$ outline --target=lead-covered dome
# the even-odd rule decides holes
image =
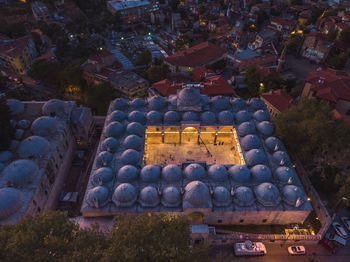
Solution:
[[[34,162],[30,160],[25,159],[22,159],[11,162],[8,166],[6,166],[2,172],[3,180],[4,180],[4,184],[11,186],[18,187],[23,186],[28,183],[31,183],[34,179],[39,169],[38,165]]]
[[[95,208],[101,208],[105,206],[109,201],[109,191],[106,187],[102,186],[98,186],[93,188],[88,191],[86,200],[89,206]]]
[[[228,171],[228,172],[230,175],[231,179],[238,183],[248,183],[250,180],[250,171],[246,165],[235,165],[231,167],[230,167]]]
[[[117,181],[123,183],[131,183],[137,180],[139,171],[135,166],[129,165],[125,165],[119,169],[117,176]]]
[[[160,177],[160,173],[161,171],[159,166],[153,165],[147,165],[143,167],[140,173],[141,180],[144,182],[151,183],[155,183],[159,181]]]
[[[168,183],[173,183],[181,181],[182,176],[182,172],[180,167],[176,165],[172,164],[168,164],[170,165],[166,165],[162,170],[162,178]]]
[[[290,184],[295,182],[296,176],[295,171],[291,168],[283,166],[279,167],[274,171],[274,174],[279,181],[283,183],[288,183]]]
[[[211,109],[214,111],[220,111],[228,109],[230,106],[230,102],[228,98],[227,97],[219,96],[215,96],[211,101]]]
[[[124,151],[121,156],[121,162],[125,165],[129,164],[132,165],[137,165],[140,159],[140,153],[133,149],[128,149]]]
[[[42,112],[44,115],[51,116],[56,116],[60,118],[67,118],[69,114],[70,107],[69,104],[64,101],[56,99],[51,99],[44,104],[42,108]]]
[[[117,150],[119,146],[119,142],[113,137],[109,137],[105,139],[104,139],[101,145],[101,149],[104,151],[109,151],[107,152],[115,153]]]
[[[119,185],[118,185],[114,191],[112,198],[112,200],[117,207],[129,207],[133,205],[136,202],[137,198],[137,193],[136,188],[132,185],[128,183],[123,183]]]
[[[160,124],[162,121],[162,116],[159,112],[155,111],[151,111],[149,112],[148,112],[146,116],[147,120],[147,123],[152,124]]]
[[[278,190],[276,186],[270,183],[269,183],[266,182],[259,185],[255,188],[255,193],[257,197],[258,202],[264,206],[277,206],[280,202],[281,198]]]
[[[253,116],[255,120],[260,122],[264,121],[268,121],[270,120],[270,116],[268,112],[269,111],[264,110],[260,109],[262,110],[259,110],[253,113]]]
[[[143,136],[145,128],[144,127],[144,126],[137,122],[132,122],[127,125],[126,132],[128,135],[135,134],[133,135]]]
[[[210,111],[205,111],[207,112],[203,112],[200,117],[202,124],[212,125],[216,123],[216,117],[214,113]]]
[[[279,165],[283,166],[284,165],[290,165],[291,163],[290,159],[287,153],[283,151],[275,151],[277,152],[273,153],[273,158],[275,162]]]
[[[166,188],[165,188],[162,193],[161,203],[166,207],[178,207],[181,203],[181,194],[179,190],[175,187],[174,186],[170,186]]]
[[[178,94],[178,98],[181,105],[188,106],[195,106],[200,104],[201,96],[200,92],[198,89],[192,88],[185,88],[181,90],[180,90]]]
[[[32,123],[31,130],[34,135],[41,136],[51,136],[55,134],[57,132],[58,128],[58,122],[56,118],[45,116],[43,116],[38,118]]]
[[[108,118],[108,122],[112,122],[114,121],[121,122],[125,120],[126,119],[126,115],[123,111],[117,110],[116,110],[109,114]]]
[[[223,182],[227,180],[228,179],[227,172],[226,168],[222,165],[211,165],[208,169],[208,175],[211,180],[215,182]],[[200,179],[195,179],[198,180]]]
[[[272,178],[271,170],[265,165],[255,165],[257,166],[253,166],[250,171],[251,171],[252,176],[255,182],[261,183],[264,182],[270,182]]]
[[[114,121],[113,121],[106,126],[105,131],[104,133],[106,137],[113,137],[117,138],[121,136],[123,133],[123,126],[120,122]]]
[[[18,120],[17,127],[21,129],[25,129],[29,128],[31,122],[29,120],[23,119],[19,121]]]
[[[188,112],[185,112],[182,116],[182,121],[199,121],[199,119],[198,115],[194,112],[190,112],[192,111]]]
[[[209,190],[208,188],[203,182],[199,181],[193,181],[188,184],[187,184],[185,188],[185,192],[183,200],[187,202],[190,205],[184,205],[185,207],[189,207],[204,208],[211,207],[211,200]]]
[[[260,110],[260,109],[264,109],[266,107],[264,102],[261,99],[257,98],[252,98],[248,100],[249,109],[253,111]]]
[[[175,111],[169,111],[164,114],[164,123],[167,124],[177,124],[180,120],[180,115]]]
[[[236,112],[241,111],[239,110],[244,110],[246,108],[246,104],[245,100],[244,100],[241,98],[234,98],[231,102],[233,111]]]
[[[130,103],[130,107],[133,109],[139,109],[145,106],[145,104],[146,104],[144,99],[140,98],[136,98],[131,102]]]
[[[144,113],[139,111],[137,111],[135,110],[128,114],[128,121],[131,122],[137,122],[143,124],[144,124],[146,119]]]
[[[249,134],[254,134],[256,133],[256,129],[254,124],[251,122],[245,122],[241,123],[237,128],[237,131],[240,136],[245,136]]]
[[[155,187],[151,186],[145,186],[141,191],[139,197],[139,201],[142,207],[154,207],[158,205],[160,201],[160,200],[157,189]]]
[[[257,124],[257,128],[260,133],[266,137],[267,136],[271,136],[273,134],[274,130],[273,124],[269,121],[263,121]]]
[[[139,136],[135,135],[129,135],[124,139],[123,144],[124,148],[128,149],[132,149],[139,150],[142,145],[142,140]]]
[[[287,204],[294,207],[298,207],[304,203],[305,201],[305,196],[303,192],[300,187],[293,185],[287,185],[283,187],[282,193],[283,199],[286,203]]]
[[[20,158],[43,158],[48,153],[50,149],[50,145],[48,141],[44,138],[40,136],[30,136],[25,139],[21,142],[19,147],[18,152]]]
[[[246,151],[253,149],[261,148],[262,145],[258,136],[250,134],[245,136],[241,139],[241,144],[242,148]]]
[[[13,154],[9,151],[1,151],[0,154],[0,162],[3,163],[7,163],[13,158]]]
[[[235,115],[236,122],[239,123],[246,122],[251,120],[251,116],[249,112],[246,110],[242,110],[238,111]]]
[[[194,163],[189,165],[184,169],[184,173],[187,179],[191,181],[198,180],[203,180],[205,176],[205,172],[204,168],[200,164]]]
[[[251,206],[254,204],[255,200],[253,192],[249,187],[244,186],[240,186],[234,190],[234,196],[233,200],[235,204],[241,207],[246,207]]]
[[[23,205],[23,196],[21,191],[17,189],[10,187],[3,187],[5,188],[0,188],[0,221],[5,219],[9,217],[18,211]]]
[[[232,202],[232,199],[230,193],[226,188],[222,186],[217,186],[213,191],[213,199],[212,199],[215,206],[220,207],[225,207],[229,206]]]
[[[128,107],[128,100],[127,100],[123,98],[118,98],[116,99],[112,102],[112,103],[111,107],[113,111],[118,110],[125,111]]]
[[[219,122],[220,124],[229,125],[233,125],[234,120],[234,116],[232,112],[225,110],[226,111],[221,111],[218,115]]]
[[[265,144],[268,149],[268,150],[273,151],[277,151],[281,149],[282,147],[282,143],[278,138],[274,137],[269,137],[265,139]]]
[[[159,111],[164,110],[167,104],[166,100],[163,97],[159,96],[153,96],[149,101],[149,108],[152,110]]]
[[[111,168],[109,167],[103,167],[95,170],[92,175],[92,184],[95,186],[100,186],[105,185],[113,181],[113,172]]]
[[[24,103],[16,99],[8,99],[6,102],[6,103],[9,108],[12,115],[18,115],[23,113],[24,111]]]
[[[267,160],[265,153],[261,150],[257,149],[252,149],[245,154],[245,158],[247,166],[254,166],[260,164],[265,164]]]
[[[110,152],[106,151],[103,151],[99,153],[96,158],[96,164],[98,167],[109,166],[113,158],[113,156]]]

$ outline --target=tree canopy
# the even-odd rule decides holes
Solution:
[[[149,50],[145,50],[143,51],[142,51],[138,57],[137,61],[137,65],[147,65],[152,62],[152,56],[151,52],[147,51]]]
[[[109,105],[112,99],[116,98],[116,90],[108,83],[104,83],[100,85],[90,86],[87,89],[86,96],[86,105],[91,108],[91,109],[95,114],[100,115],[105,115],[107,111]]]
[[[340,40],[346,43],[350,43],[350,27],[345,28],[341,33],[340,36]]]
[[[254,96],[258,94],[259,92],[260,81],[260,77],[255,67],[250,67],[246,69],[245,74],[245,80],[247,84],[247,87],[250,93]]]
[[[3,97],[1,100],[0,98],[0,147],[0,151],[5,150],[10,146],[11,141],[14,137],[15,132],[14,128],[10,125],[11,115],[10,110],[6,103],[6,101]]]

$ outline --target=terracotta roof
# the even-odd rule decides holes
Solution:
[[[206,82],[204,84],[204,88],[201,93],[204,94],[211,96],[220,95],[232,95],[236,92],[234,90],[222,76],[215,76],[211,77],[207,77],[206,80]]]
[[[153,84],[152,83],[152,87],[156,89],[162,96],[167,96],[172,94],[176,94],[177,92],[177,88],[178,88],[177,84],[174,85],[170,80],[166,79],[163,80],[158,82],[157,82]]]
[[[282,112],[290,108],[291,106],[296,105],[296,101],[287,93],[280,89],[276,90],[261,94],[261,98],[262,98],[272,105],[274,107],[281,112]]]
[[[197,82],[200,82],[204,80],[206,76],[214,74],[214,72],[212,70],[204,68],[205,67],[200,67],[193,70],[192,71],[192,79]]]
[[[10,42],[5,42],[7,43],[0,44],[0,53],[13,58],[20,56],[25,48],[28,46],[28,43],[31,38],[30,36],[25,36],[14,40]]]
[[[334,118],[339,119],[343,119],[346,124],[350,126],[350,116],[345,115],[340,113],[337,109],[336,109],[332,110],[332,111]]]

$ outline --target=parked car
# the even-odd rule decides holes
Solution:
[[[324,237],[332,241],[338,246],[346,246],[346,241],[345,239],[341,237],[336,234],[327,233]]]
[[[291,255],[302,255],[306,254],[306,250],[304,246],[289,246],[288,249],[288,253]]]
[[[236,256],[255,256],[264,255],[267,253],[265,245],[261,242],[254,242],[247,240],[245,242],[241,243],[235,243],[234,247],[234,251]]]
[[[348,217],[341,217],[341,220],[344,225],[349,232],[350,230],[350,218]]]
[[[322,238],[324,239],[320,240],[319,244],[323,245],[322,246],[333,254],[335,254],[337,248],[336,247],[334,243],[332,243],[334,242],[326,238]]]
[[[332,225],[338,235],[344,238],[347,238],[348,236],[348,235],[344,228],[337,222],[333,222]]]

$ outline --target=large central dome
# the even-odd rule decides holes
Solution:
[[[200,102],[201,97],[200,92],[198,89],[192,88],[184,88],[179,92],[178,97],[180,104],[187,106],[191,106],[198,105]]]

